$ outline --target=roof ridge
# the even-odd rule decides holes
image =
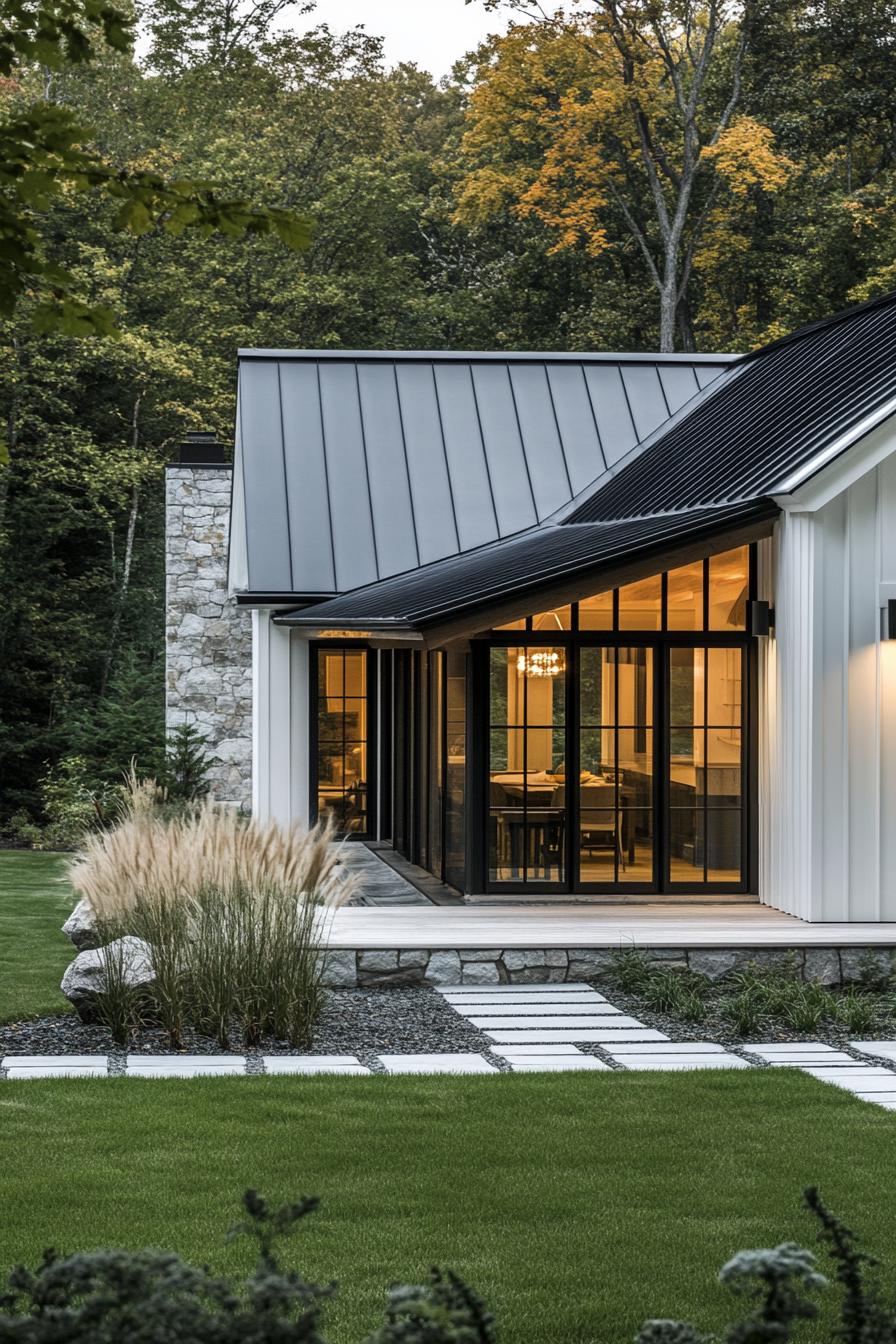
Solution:
[[[533,351],[378,349],[321,349],[247,347],[237,349],[238,360],[349,360],[438,362],[442,361],[473,362],[477,361],[500,362],[593,362],[646,364],[697,365],[730,364],[739,362],[743,357],[735,353],[624,351]]]
[[[827,329],[854,318],[868,311],[896,303],[896,289],[886,293],[850,306],[835,313],[808,323],[785,335],[765,344],[734,359],[732,363],[737,366],[745,364],[821,330]]]

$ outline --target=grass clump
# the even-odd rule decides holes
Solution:
[[[72,886],[91,905],[105,951],[104,988],[97,1009],[120,1044],[134,1024],[148,1020],[163,1024],[173,1048],[180,1048],[187,1024],[214,1037],[222,1047],[227,1046],[236,1027],[244,1044],[254,1046],[268,1033],[299,1047],[307,1046],[324,997],[321,980],[329,914],[350,892],[330,825],[307,829],[256,822],[206,800],[179,815],[161,814],[153,807],[152,784],[132,784],[124,817],[109,831],[90,836],[69,871]],[[135,937],[150,946],[154,979],[144,990],[132,989],[128,961]]]

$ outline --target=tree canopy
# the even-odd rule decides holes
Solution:
[[[440,84],[414,66],[386,67],[379,38],[362,30],[296,32],[280,0],[150,0],[137,16],[143,37],[134,56],[131,16],[94,0],[47,0],[46,11],[21,1],[33,45],[13,47],[0,30],[0,122],[9,128],[40,112],[63,120],[59,150],[37,138],[50,182],[30,160],[0,180],[0,275],[9,277],[17,299],[0,307],[0,394],[10,461],[0,467],[0,823],[23,807],[39,819],[46,769],[102,739],[108,778],[162,731],[163,464],[187,429],[232,433],[237,346],[417,348],[743,350],[892,285],[896,271],[896,5],[890,0],[759,0],[742,7],[677,0],[589,0],[558,16],[517,5],[511,29],[469,56]],[[315,222],[304,249],[284,245],[277,219]],[[24,261],[6,252],[4,219],[31,231]],[[53,63],[37,44],[42,12],[54,14]],[[66,155],[87,156],[100,178],[81,182]],[[71,59],[86,42],[91,59]]]

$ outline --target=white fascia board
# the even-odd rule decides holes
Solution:
[[[786,512],[813,512],[823,507],[896,451],[896,398],[892,398],[840,436],[823,451],[770,492],[778,505]]]
[[[228,539],[228,590],[230,597],[247,590],[249,581],[243,469],[241,444],[238,436],[232,475],[230,520]]]

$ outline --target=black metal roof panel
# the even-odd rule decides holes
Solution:
[[[241,351],[233,525],[241,530],[233,552],[240,557],[238,587],[245,592],[333,593],[346,591],[535,528],[590,487],[725,370],[728,356],[595,355],[245,350]]]
[[[494,543],[467,554],[444,559],[406,574],[389,578],[306,609],[278,616],[278,622],[307,627],[422,630],[449,621],[454,617],[518,599],[524,603],[541,590],[585,574],[590,579],[623,563],[633,566],[688,543],[708,544],[715,538],[728,538],[739,529],[754,528],[756,535],[770,526],[779,509],[769,500],[746,505],[616,523],[568,525],[547,524],[521,536]]]
[[[803,329],[736,362],[707,394],[673,423],[656,431],[642,451],[567,516],[570,523],[622,519],[711,506],[788,493],[849,444],[839,441],[860,430],[866,418],[891,413],[896,395],[896,295],[889,295]]]

